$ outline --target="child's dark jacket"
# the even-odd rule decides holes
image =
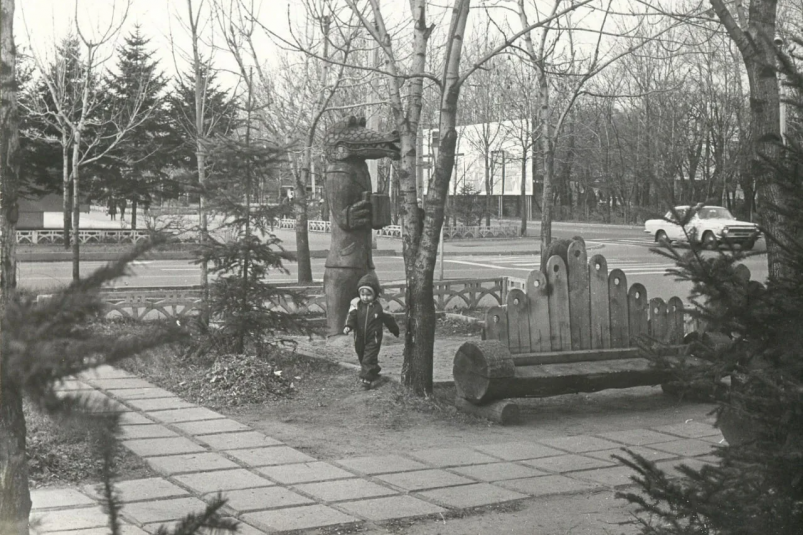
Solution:
[[[351,301],[346,323],[349,328],[355,332],[355,342],[361,345],[367,345],[371,342],[377,343],[381,343],[383,332],[383,326],[387,326],[388,330],[397,337],[399,334],[399,328],[393,316],[385,312],[381,304],[377,299],[369,303],[363,303],[359,297]]]

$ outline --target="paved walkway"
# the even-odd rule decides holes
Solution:
[[[468,508],[557,495],[596,492],[612,493],[612,489],[630,484],[631,471],[609,459],[625,445],[669,469],[682,462],[693,467],[712,461],[711,448],[722,440],[720,432],[706,423],[691,421],[661,427],[476,446],[461,444],[449,449],[429,449],[402,454],[347,458],[324,462],[212,410],[186,402],[167,391],[117,369],[107,367],[64,386],[118,405],[122,412],[122,437],[124,446],[143,458],[161,477],[121,482],[118,487],[125,505],[122,511],[126,535],[153,533],[162,524],[172,525],[178,518],[204,507],[204,502],[221,490],[228,499],[226,514],[241,521],[241,533],[249,535],[364,523],[369,528],[394,519],[435,515]],[[33,518],[41,523],[34,533],[96,535],[105,532],[106,521],[94,487],[33,490]]]

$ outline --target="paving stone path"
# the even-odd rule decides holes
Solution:
[[[107,367],[65,384],[64,389],[76,390],[122,409],[122,439],[124,446],[143,458],[161,477],[119,482],[118,489],[125,504],[122,513],[126,535],[153,534],[160,525],[170,526],[189,512],[202,510],[208,500],[222,490],[228,499],[225,512],[241,522],[240,533],[252,535],[361,523],[377,524],[394,519],[438,515],[450,511],[567,493],[608,492],[630,484],[631,471],[609,458],[626,446],[671,471],[681,462],[693,467],[712,461],[712,448],[723,439],[719,431],[708,424],[694,421],[653,428],[515,442],[414,451],[406,454],[348,458],[324,462],[212,410],[183,401],[170,392],[117,369]],[[76,488],[33,490],[32,520],[39,524],[32,532],[65,535],[98,535],[106,533],[106,521],[94,486]]]

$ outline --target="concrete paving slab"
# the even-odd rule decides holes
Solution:
[[[316,462],[271,466],[258,468],[257,471],[273,480],[283,484],[295,484],[349,478],[353,478],[354,474],[325,462]]]
[[[135,409],[143,411],[152,411],[188,408],[196,407],[197,405],[188,402],[174,396],[174,397],[143,398],[137,399],[126,399],[126,403]]]
[[[344,503],[337,506],[353,515],[379,522],[393,519],[418,517],[447,512],[446,510],[438,506],[410,496],[391,496]]]
[[[125,504],[138,501],[153,500],[159,498],[165,498],[183,496],[188,495],[187,491],[162,478],[142,478],[144,479],[128,480],[116,483],[115,488],[119,493],[122,500]],[[98,485],[87,485],[81,488],[87,494],[97,499],[100,499],[102,490]]]
[[[679,456],[692,457],[706,455],[710,455],[716,446],[713,443],[697,439],[686,439],[650,445],[650,448],[674,454]]]
[[[291,491],[283,487],[273,486],[228,491],[224,494],[228,501],[226,507],[234,511],[238,514],[248,512],[282,508],[300,505],[305,505],[314,503],[311,499]],[[206,497],[213,497],[213,494]]]
[[[56,488],[52,489],[36,489],[30,491],[32,504],[31,509],[32,511],[63,508],[71,507],[71,508],[95,505],[95,501],[86,495],[75,489],[67,488]]]
[[[201,407],[190,408],[171,410],[149,411],[146,414],[155,420],[165,423],[173,423],[208,420],[223,419],[223,415],[214,411]]]
[[[264,530],[258,529],[244,522],[239,519],[235,519],[238,523],[237,535],[265,535],[266,532]]]
[[[186,433],[192,435],[206,435],[214,433],[226,433],[252,430],[251,428],[234,420],[224,419],[207,420],[176,423],[172,426]]]
[[[694,458],[690,459],[677,459],[659,462],[655,465],[666,473],[669,478],[685,477],[678,469],[679,465],[684,465],[694,470],[698,471],[704,466],[711,464],[699,458]]]
[[[75,377],[82,380],[87,379],[110,379],[133,378],[134,376],[125,370],[108,365],[104,365],[82,372]]]
[[[440,469],[433,469],[419,471],[388,474],[376,476],[376,479],[407,491],[414,491],[469,484],[475,483],[474,480]]]
[[[50,532],[48,535],[109,535],[109,530],[107,526],[102,528],[92,528],[76,530]],[[148,532],[136,526],[122,522],[121,527],[121,535],[148,535]],[[36,533],[36,531],[32,531],[32,533]]]
[[[329,507],[319,504],[245,514],[243,520],[261,529],[268,531],[286,531],[317,528],[336,525],[351,524],[359,521],[358,519]]]
[[[434,449],[421,450],[410,453],[412,457],[427,464],[438,467],[460,466],[476,464],[487,464],[495,461],[495,458],[480,452],[467,448],[436,448]]]
[[[327,502],[332,502],[352,500],[397,494],[395,490],[361,479],[346,479],[344,480],[339,480],[298,485],[293,488],[298,491],[311,496],[317,499]]]
[[[146,388],[153,387],[153,385],[147,381],[139,378],[130,377],[128,378],[89,378],[85,381],[94,386],[107,390],[118,390],[140,388]]]
[[[612,461],[608,461],[575,454],[566,454],[566,455],[521,461],[525,465],[532,467],[545,472],[560,473],[614,466],[616,464]]]
[[[158,522],[162,522],[180,519],[190,513],[195,513],[203,511],[206,507],[206,503],[199,499],[194,497],[179,498],[145,501],[127,504],[123,510],[124,517],[131,519],[136,522],[143,524]]]
[[[599,483],[588,481],[584,481],[560,475],[552,475],[540,477],[512,480],[496,483],[499,485],[511,490],[537,497],[558,494],[569,494],[594,490],[603,488]]]
[[[206,451],[206,448],[193,442],[185,437],[170,437],[166,438],[155,438],[131,440],[122,441],[123,445],[134,453],[142,457],[151,457],[165,455],[172,455],[186,453],[192,453]]]
[[[248,465],[253,467],[300,463],[313,462],[317,460],[314,458],[290,447],[284,446],[276,446],[272,447],[256,448],[251,449],[229,450],[225,453],[239,460]]]
[[[476,465],[452,468],[451,471],[467,477],[486,482],[491,482],[503,480],[532,477],[547,475],[549,473],[519,464],[507,462],[482,465]]]
[[[698,439],[705,441],[710,442],[717,445],[725,445],[726,441],[720,432],[720,434],[702,437]]]
[[[152,425],[156,422],[147,418],[141,414],[136,412],[124,412],[120,417],[119,421],[121,426],[124,425]]]
[[[178,475],[173,478],[180,483],[201,494],[205,494],[220,491],[236,490],[259,487],[274,486],[273,482],[261,476],[242,468],[238,468],[227,470],[218,470],[210,472],[206,472]]]
[[[86,390],[95,390],[92,386],[80,381],[76,380],[66,380],[58,383],[54,386],[54,390],[68,392]]]
[[[216,453],[208,452],[203,453],[195,453],[147,458],[146,461],[153,469],[160,473],[167,475],[208,471],[239,468],[237,464]]]
[[[630,478],[638,475],[636,471],[628,467],[619,465],[615,467],[598,469],[585,471],[572,474],[572,477],[575,478],[598,483],[613,488],[636,484]]]
[[[676,435],[680,437],[691,438],[698,438],[720,434],[720,431],[710,423],[691,420],[686,422],[652,428],[655,431]]]
[[[150,534],[156,534],[160,528],[165,528],[173,532],[178,525],[178,521],[168,521],[164,522],[157,522],[144,525],[144,529]],[[238,522],[237,535],[265,535],[266,532],[253,527],[237,519],[234,520]],[[202,534],[207,535],[208,531],[207,531]]]
[[[131,425],[121,426],[120,435],[119,439],[128,440],[150,438],[158,438],[175,437],[180,436],[175,432],[162,425],[156,424],[146,424],[142,425]]]
[[[90,507],[75,508],[53,511],[38,512],[31,515],[31,521],[38,524],[38,531],[41,533],[47,533],[57,531],[65,531],[92,528],[101,528],[106,526],[108,521],[107,517],[99,506]]]
[[[616,431],[598,434],[599,437],[616,442],[628,445],[638,446],[671,441],[676,440],[675,436],[647,429],[634,429],[632,430]]]
[[[223,450],[242,449],[269,446],[282,445],[282,442],[276,440],[256,431],[245,431],[244,432],[208,435],[197,435],[196,438],[210,447],[214,449]]]
[[[616,442],[596,437],[584,435],[576,435],[574,436],[555,437],[547,439],[539,440],[542,444],[555,448],[575,453],[580,453],[615,448],[619,446]]]
[[[448,507],[463,509],[513,501],[526,498],[525,494],[486,483],[480,483],[472,485],[429,490],[417,494],[422,497]]]
[[[515,461],[560,455],[565,452],[533,442],[507,442],[505,443],[476,446],[472,449],[474,449],[502,460],[509,461]]]
[[[174,394],[164,389],[152,386],[151,387],[124,389],[117,389],[113,388],[107,389],[108,393],[116,398],[124,400],[147,399],[151,399],[165,397],[174,397]]]
[[[628,446],[627,449],[642,456],[649,460],[656,462],[663,460],[678,457],[674,454],[642,446]],[[631,458],[623,448],[616,448],[618,449],[596,451],[585,453],[584,456],[591,457],[614,463],[618,462],[610,456],[617,455],[627,459]]]
[[[385,456],[374,456],[343,459],[335,461],[339,465],[358,473],[368,475],[426,469],[428,466],[420,462],[396,455],[387,455]]]

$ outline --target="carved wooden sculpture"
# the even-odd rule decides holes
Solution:
[[[332,220],[331,231],[331,244],[325,265],[324,282],[327,310],[327,330],[329,335],[341,333],[344,326],[350,300],[357,295],[357,282],[366,273],[374,270],[371,249],[372,228],[381,228],[381,222],[372,223],[371,180],[365,160],[389,157],[396,160],[400,159],[399,137],[397,133],[381,134],[365,127],[365,119],[352,116],[333,125],[325,134],[326,155],[328,160],[326,191]]]

